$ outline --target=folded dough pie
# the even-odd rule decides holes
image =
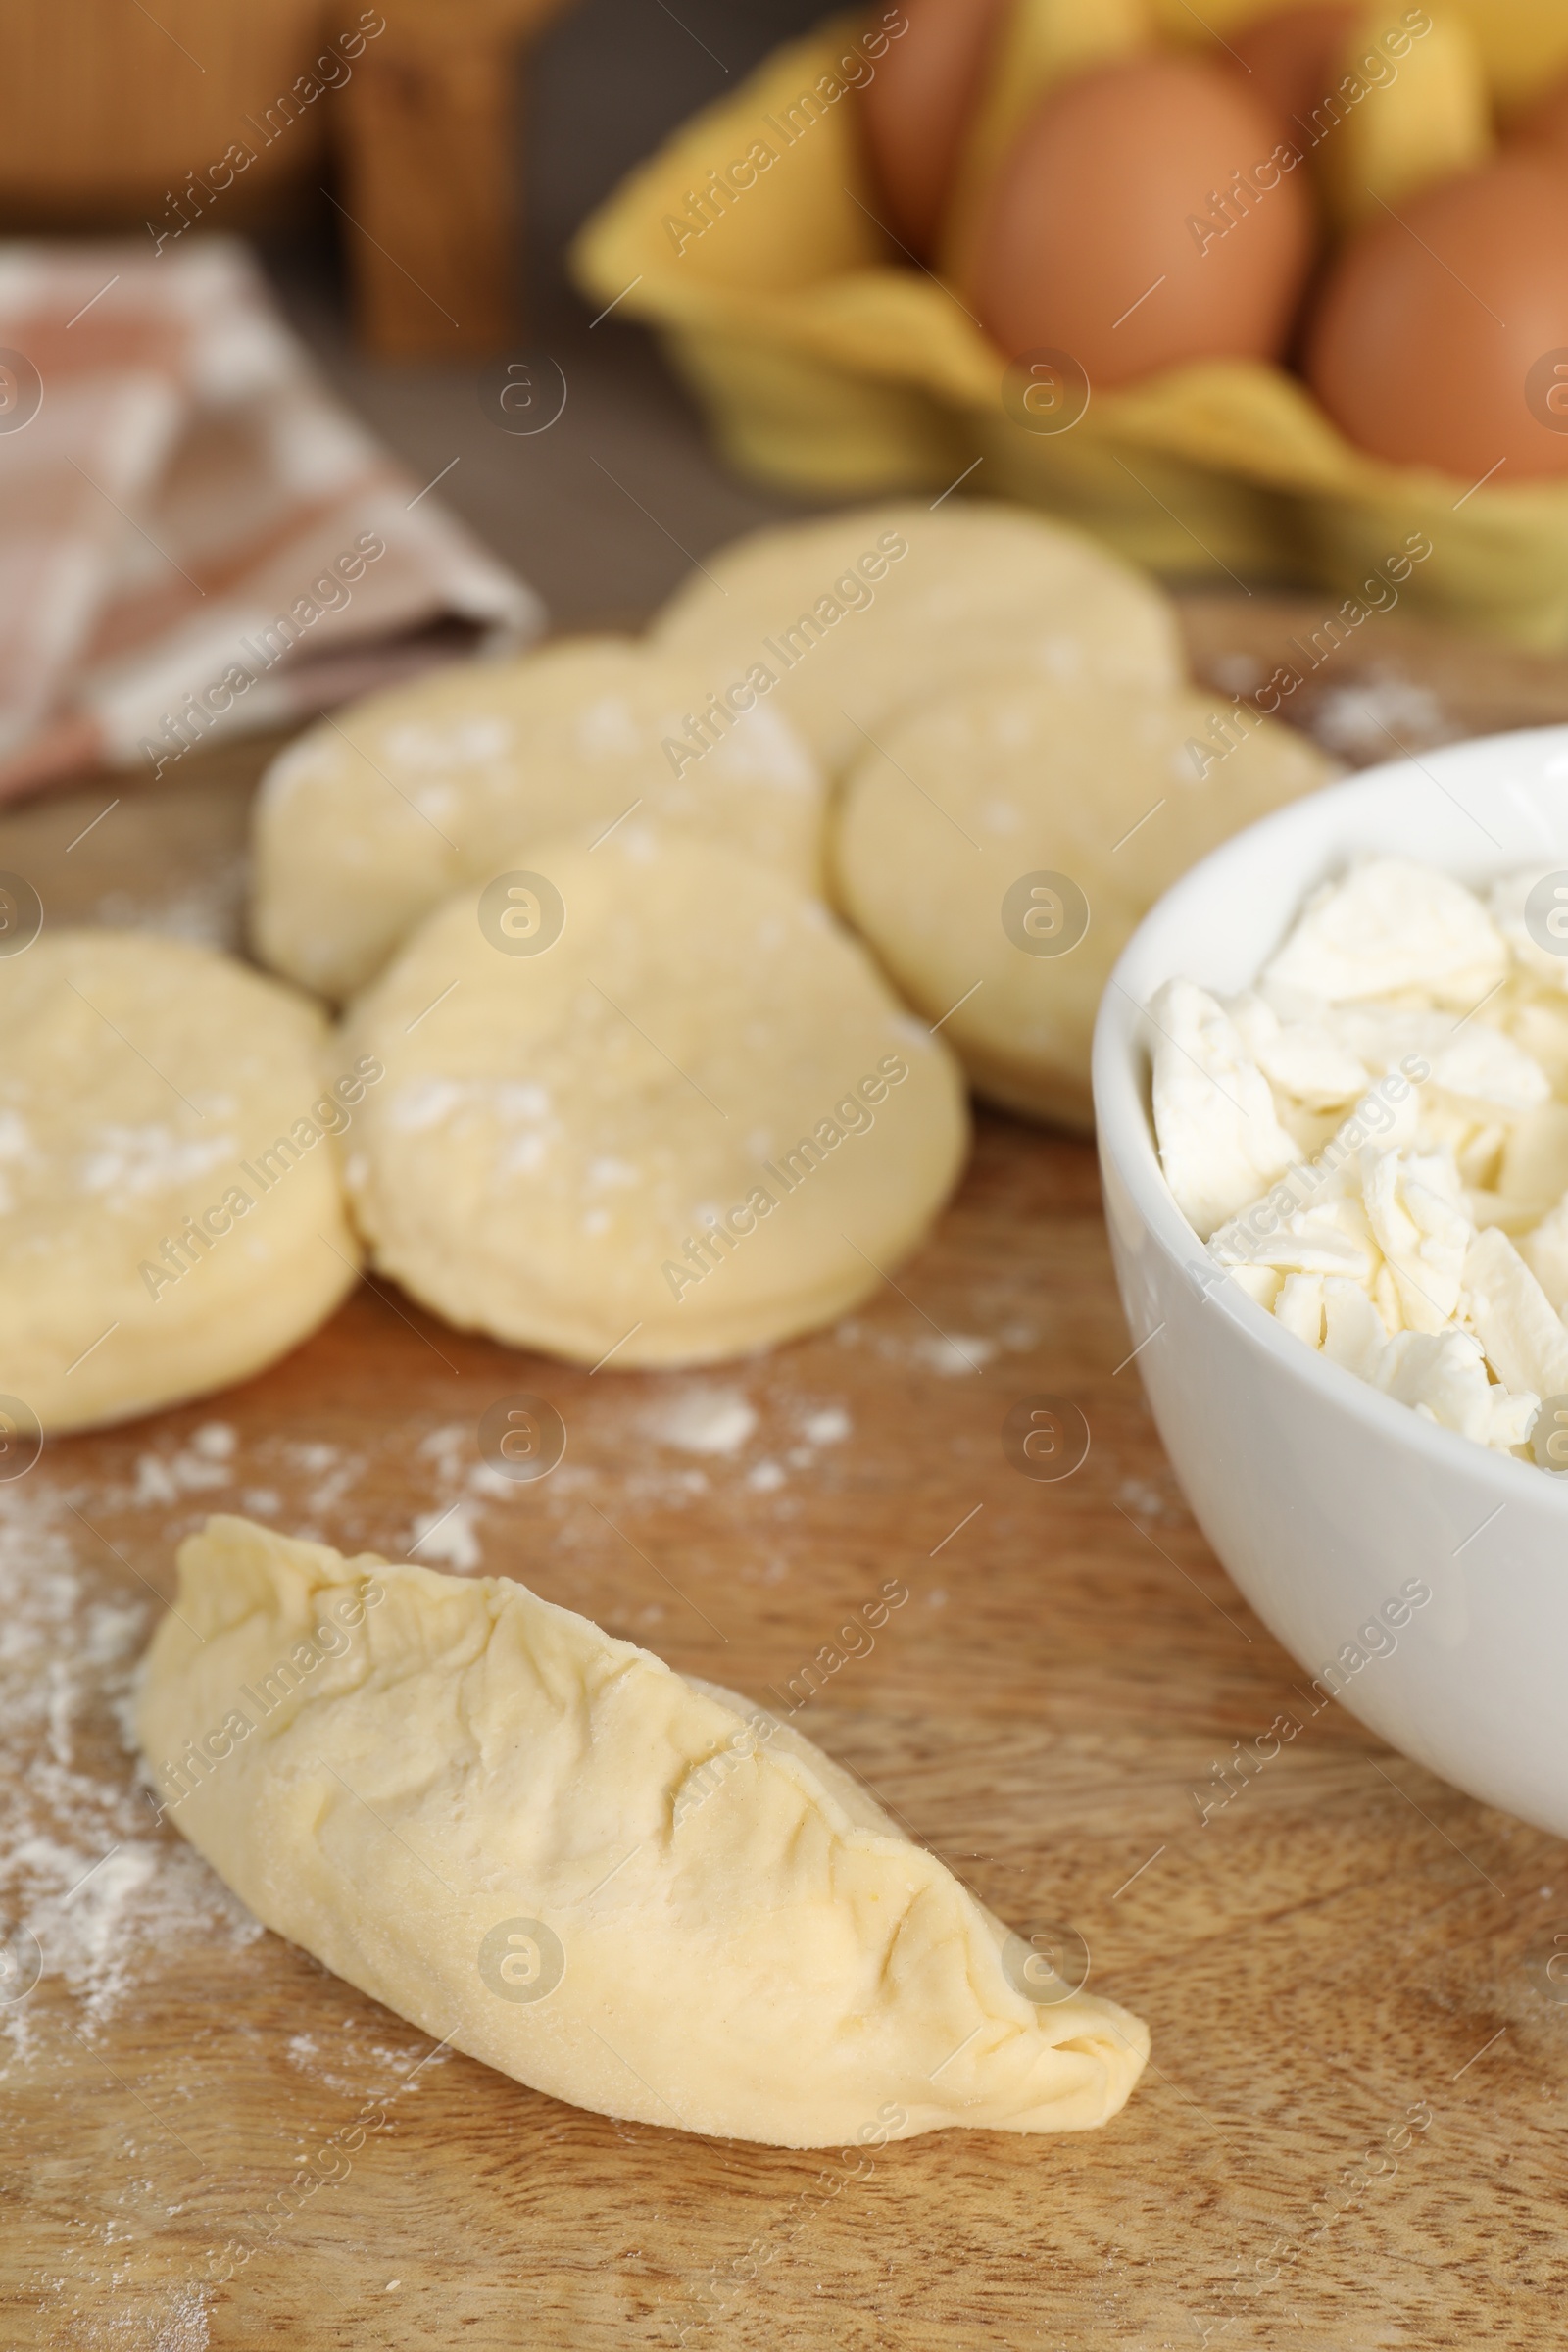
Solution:
[[[1094,2127],[1122,2107],[1148,2056],[1147,2028],[1115,2004],[1054,1981],[1042,1987],[1027,1946],[885,1815],[854,1779],[785,1725],[506,1580],[462,1579],[288,1540],[240,1519],[217,1518],[181,1547],[179,1598],[151,1644],[137,1723],[156,1787],[177,1825],[260,1919],[419,2028],[541,2091],[610,2116],[788,2146],[830,2145],[964,2125],[1024,2132]]]

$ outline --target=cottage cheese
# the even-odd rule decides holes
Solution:
[[[1288,938],[1250,990],[1226,1000],[1179,978],[1152,999],[1154,1124],[1164,1171],[1177,1201],[1229,1278],[1304,1345],[1444,1428],[1527,1459],[1544,1399],[1568,1398],[1568,945],[1559,958],[1525,912],[1540,872],[1504,875],[1480,896],[1447,875],[1403,859],[1371,857],[1312,894]]]

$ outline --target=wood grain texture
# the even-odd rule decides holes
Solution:
[[[80,1584],[49,1654],[23,1663],[0,1723],[39,1717],[11,1759],[19,1816],[102,1786],[103,1845],[151,1858],[152,1875],[86,1961],[75,1894],[35,1990],[0,2011],[20,2045],[1,2075],[9,2226],[0,2239],[0,2343],[64,2352],[445,2347],[830,2352],[1174,2352],[1189,2345],[1367,2352],[1456,2344],[1557,2352],[1567,2259],[1568,2014],[1541,1971],[1543,1930],[1568,1921],[1568,1851],[1394,1756],[1336,1705],[1312,1715],[1299,1673],[1227,1583],[1188,1515],[1148,1417],[1111,1281],[1090,1150],[988,1117],[963,1188],[928,1246],[840,1329],[703,1377],[584,1374],[452,1333],[389,1288],[364,1287],[318,1336],[261,1378],[194,1407],[58,1445],[0,1495],[0,1556],[26,1569],[25,1617],[57,1575]],[[1056,2139],[948,2132],[848,2164],[610,2122],[544,2099],[431,2042],[271,1936],[246,1937],[172,1827],[137,1818],[112,1712],[86,1669],[102,1602],[146,1610],[172,1589],[172,1547],[209,1509],[246,1504],[286,1528],[403,1557],[419,1526],[458,1502],[490,1572],[515,1575],[686,1669],[760,1694],[787,1682],[885,1577],[905,1580],[910,1599],[797,1718],[1016,1927],[1075,1926],[1092,1951],[1091,1981],[1152,2021],[1154,2062],[1124,2115],[1102,2132]],[[0,866],[23,866],[57,909],[226,928],[254,748],[189,766],[169,790],[114,780],[0,818]],[[566,1462],[539,1487],[474,1494],[475,1423],[494,1398],[521,1389],[549,1396],[568,1425]],[[1008,1465],[999,1432],[1010,1405],[1039,1393],[1076,1399],[1093,1435],[1080,1471],[1038,1485]],[[695,1385],[744,1395],[758,1421],[736,1452],[701,1455],[670,1442],[670,1401]],[[1201,659],[1268,654],[1291,615],[1204,602],[1189,617]],[[1200,1818],[1214,1768],[1287,1715],[1301,1728],[1228,1806]],[[1400,645],[1401,677],[1463,728],[1467,686],[1448,650]],[[45,1705],[50,1674],[79,1667],[86,1703]],[[294,2181],[299,2209],[269,2233],[253,2217]],[[190,1442],[216,1420],[235,1433],[224,1460]],[[69,855],[65,847],[117,792],[122,805]],[[221,2284],[220,2248],[255,2248]],[[1474,699],[1495,691],[1472,653]]]
[[[365,53],[344,95],[338,134],[358,324],[368,349],[388,358],[454,357],[499,351],[516,325],[517,185],[514,70],[516,54],[565,3],[560,0],[390,0],[386,31]]]
[[[153,11],[132,0],[80,0],[69,11],[48,0],[11,0],[0,23],[0,216],[10,227],[151,230],[168,241],[189,224],[233,234],[314,207],[326,171],[340,186],[337,215],[362,332],[370,348],[386,356],[459,357],[500,349],[515,326],[517,190],[515,59],[568,0],[388,0],[384,10],[325,0],[165,0]]]
[[[314,107],[276,118],[270,142],[265,119],[309,68],[322,44],[354,26],[359,6],[324,7],[323,0],[272,0],[263,9],[242,0],[158,0],[152,9],[117,5],[117,0],[81,0],[68,11],[47,0],[8,0],[0,37],[0,208],[11,224],[141,227],[146,216],[176,231],[180,215],[165,218],[166,203],[194,173],[200,181],[234,142],[255,151],[214,222],[233,229],[266,215],[279,185],[318,171],[328,134],[326,110]],[[207,198],[198,190],[188,208],[199,215]]]

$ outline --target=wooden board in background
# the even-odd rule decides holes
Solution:
[[[1178,2347],[1560,2346],[1568,2157],[1568,2014],[1541,1974],[1543,1932],[1568,1922],[1568,1851],[1394,1756],[1337,1706],[1311,1716],[1298,1672],[1228,1585],[1187,1515],[1129,1365],[1088,1147],[987,1118],[966,1183],[930,1245],[841,1329],[705,1376],[586,1375],[452,1333],[391,1290],[363,1288],[315,1341],[243,1389],[120,1430],[62,1442],[0,1496],[0,1654],[13,1804],[44,1887],[45,1976],[0,2014],[8,2226],[0,2239],[0,2343],[67,2352],[441,2347],[836,2352],[1175,2352]],[[857,2180],[828,2160],[609,2122],[546,2100],[431,2042],[243,1918],[180,1839],[137,1804],[114,1711],[182,1536],[216,1504],[395,1557],[445,1511],[443,1540],[698,1673],[760,1694],[787,1682],[888,1577],[910,1598],[798,1719],[1024,1932],[1065,1921],[1088,1939],[1092,1982],[1151,2019],[1154,2062],[1125,2114],[1102,2133],[1053,2139],[950,2132],[888,2149]],[[147,784],[120,778],[0,815],[0,866],[27,871],[54,910],[231,936],[254,745]],[[1395,615],[1377,642],[1379,722],[1451,732],[1568,713],[1568,668],[1493,660],[1407,633]],[[566,1463],[538,1489],[475,1494],[476,1421],[495,1397],[525,1388],[551,1396],[570,1432]],[[1012,1402],[1043,1392],[1074,1396],[1093,1430],[1087,1463],[1059,1486],[1030,1483],[1003,1455],[999,1426]],[[1187,608],[1200,662],[1270,653],[1316,613],[1204,598]],[[1232,1805],[1200,1820],[1214,1766],[1290,1713],[1303,1728]],[[745,1399],[756,1425],[730,1452],[682,1446],[676,1406],[697,1392]],[[318,2183],[270,2239],[244,2220],[295,2180]],[[257,2248],[223,2284],[211,2254],[239,2236]],[[362,2113],[386,2120],[347,2153]],[[1348,658],[1315,691],[1352,685]]]

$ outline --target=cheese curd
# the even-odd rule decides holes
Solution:
[[[1228,1277],[1307,1347],[1444,1428],[1527,1459],[1544,1401],[1568,1401],[1568,944],[1539,912],[1541,871],[1504,874],[1482,894],[1415,861],[1375,856],[1316,891],[1251,989],[1224,999],[1184,978],[1166,983],[1148,1007],[1153,1030],[1152,1109],[1162,1167],[1178,1203]]]
[[[1326,884],[1311,896],[1290,937],[1264,972],[1267,983],[1330,1003],[1386,998],[1400,990],[1417,989],[1431,1000],[1464,1008],[1507,972],[1508,946],[1477,897],[1450,876],[1404,859],[1368,857],[1341,882]]]

